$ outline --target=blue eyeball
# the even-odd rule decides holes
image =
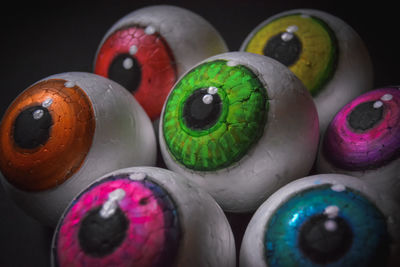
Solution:
[[[365,266],[397,266],[400,262],[397,256],[399,252],[399,231],[397,214],[400,210],[392,200],[383,198],[367,187],[365,183],[351,176],[330,174],[307,177],[293,182],[283,187],[271,196],[257,211],[249,223],[244,236],[240,253],[240,266]]]

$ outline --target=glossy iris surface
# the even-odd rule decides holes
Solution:
[[[331,163],[340,168],[353,171],[378,168],[399,157],[400,148],[400,90],[397,88],[381,88],[364,94],[358,97],[341,109],[331,122],[325,134],[323,144],[323,154]]]
[[[241,158],[263,134],[267,116],[268,104],[266,89],[255,74],[247,67],[231,61],[221,60],[210,61],[196,67],[184,76],[177,84],[172,91],[166,102],[163,118],[163,137],[170,152],[177,162],[191,169],[205,171],[217,170],[231,165]]]
[[[181,235],[177,209],[172,199],[164,189],[146,177],[142,180],[130,180],[130,174],[107,177],[96,183],[79,195],[68,209],[57,229],[55,246],[53,255],[57,266],[108,266],[171,266],[177,253],[178,245]],[[124,191],[118,202],[113,214],[106,218],[102,218],[101,211],[106,205],[111,196],[118,191]]]
[[[387,230],[385,217],[377,208],[377,207],[359,192],[348,188],[344,188],[327,185],[321,185],[298,192],[277,208],[267,223],[264,240],[265,244],[265,260],[269,266],[384,266],[389,252],[389,236]]]

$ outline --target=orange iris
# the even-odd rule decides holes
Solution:
[[[50,189],[61,184],[78,171],[84,161],[92,143],[95,129],[95,118],[91,101],[83,90],[74,84],[68,84],[66,80],[58,79],[51,79],[37,83],[26,90],[14,100],[4,115],[0,128],[0,170],[9,183],[22,190],[29,191],[38,191]],[[36,107],[42,111],[32,115],[35,119],[29,118],[31,123],[36,124],[35,120],[39,120],[45,110],[52,124],[46,129],[47,135],[43,142],[29,147],[23,146],[17,141],[16,134],[18,130],[19,138],[30,140],[28,134],[32,129],[20,122],[16,123],[21,114]],[[20,127],[26,129],[26,135],[20,133]]]

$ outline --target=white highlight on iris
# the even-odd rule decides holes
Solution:
[[[102,207],[100,211],[100,216],[105,219],[108,218],[114,214],[118,207],[118,202],[124,198],[126,194],[126,193],[123,189],[119,188],[109,193],[108,198],[108,199],[102,206]]]
[[[282,32],[281,39],[286,42],[291,40],[292,39],[294,35],[292,33],[288,32],[284,32],[283,34]]]
[[[330,205],[332,206],[327,206],[324,211],[324,214],[328,216],[329,219],[332,219],[338,216],[339,211],[339,207],[338,207],[334,205]]]
[[[376,101],[373,105],[374,108],[377,109],[383,106],[383,103],[380,101]]]
[[[218,88],[216,87],[212,87],[212,86],[207,89],[208,94],[214,95],[215,94],[218,92]]]
[[[338,192],[342,192],[346,190],[346,187],[344,185],[340,184],[336,184],[331,186],[331,190]]]
[[[393,96],[390,94],[387,94],[383,95],[380,99],[383,101],[388,101],[392,100]]]
[[[324,224],[325,229],[328,231],[332,232],[337,230],[337,226],[338,227],[336,222],[332,220],[327,220]]]
[[[64,83],[64,86],[68,88],[71,88],[75,86],[76,85],[75,82],[71,81],[68,81]]]
[[[231,67],[239,65],[239,63],[235,61],[231,60],[230,60],[226,63],[228,64],[226,65]]]
[[[301,17],[304,18],[310,18],[310,15],[306,14],[301,14]]]
[[[211,104],[213,100],[213,96],[211,94],[207,94],[203,96],[202,100],[204,104]]]
[[[129,49],[129,54],[131,55],[135,55],[137,53],[138,49],[136,45],[132,45]]]
[[[290,25],[292,26],[287,27],[286,31],[289,33],[293,33],[297,31],[298,30],[298,26],[294,25]]]
[[[146,178],[146,174],[141,172],[136,172],[138,173],[133,173],[129,175],[129,179],[134,180],[142,180]]]
[[[123,65],[124,69],[128,70],[132,68],[133,66],[133,61],[132,59],[128,57],[129,58],[127,58],[123,61]]]
[[[152,26],[147,26],[144,31],[146,33],[144,34],[150,35],[155,33],[155,28]]]
[[[47,98],[44,102],[43,100],[42,107],[47,108],[53,103],[53,99],[51,98]]]
[[[36,120],[38,120],[42,118],[44,114],[44,111],[41,109],[37,109],[39,110],[35,110],[33,113],[33,118]]]
[[[289,222],[289,225],[295,225],[299,217],[299,214],[297,213],[295,213],[292,218]]]

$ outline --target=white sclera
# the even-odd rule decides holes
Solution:
[[[251,219],[246,229],[240,250],[239,267],[245,267],[249,266],[256,267],[267,267],[268,265],[265,260],[265,245],[264,241],[265,235],[266,225],[277,209],[285,202],[298,193],[314,187],[326,184],[331,186],[332,190],[345,188],[349,188],[360,192],[368,199],[375,204],[387,219],[387,227],[391,238],[389,262],[388,266],[399,266],[400,262],[399,254],[400,252],[400,217],[398,216],[400,209],[398,205],[389,198],[376,192],[362,181],[352,176],[336,174],[320,174],[299,179],[288,184],[277,191],[261,205]],[[328,220],[325,225],[327,229],[334,230],[336,225],[331,221]],[[334,216],[337,210],[334,205],[326,209]]]
[[[309,173],[316,155],[319,137],[318,118],[315,106],[311,96],[298,79],[289,69],[279,62],[264,56],[243,52],[231,52],[209,58],[197,64],[192,69],[203,63],[218,60],[226,60],[229,66],[229,62],[234,62],[248,68],[256,74],[265,87],[268,97],[268,104],[267,121],[265,125],[263,135],[249,150],[247,154],[229,167],[215,171],[196,171],[188,169],[174,159],[167,148],[163,133],[163,120],[160,121],[159,139],[162,156],[168,168],[183,175],[205,189],[213,196],[225,211],[236,212],[245,212],[254,211],[265,199],[279,188],[292,180],[305,176]],[[163,118],[165,103],[161,117]]]
[[[85,92],[92,103],[95,119],[95,130],[91,147],[80,169],[63,183],[54,188],[39,192],[25,192],[14,187],[1,175],[1,181],[6,191],[17,204],[30,215],[46,225],[55,226],[61,214],[72,198],[95,179],[107,172],[124,167],[143,165],[152,166],[156,161],[156,141],[154,131],[150,120],[140,105],[131,96],[128,91],[115,82],[91,73],[75,72],[70,72],[50,76],[42,80],[57,79],[63,79],[67,81],[65,86],[77,86]]]
[[[288,15],[299,14],[306,18],[311,17],[315,17],[325,22],[331,29],[334,33],[337,41],[338,58],[336,68],[332,78],[324,85],[324,87],[314,99],[318,111],[321,134],[326,128],[333,117],[344,105],[359,95],[373,88],[373,69],[371,60],[367,49],[359,35],[354,30],[351,26],[339,18],[322,11],[310,9],[295,9],[277,14],[264,21],[260,24],[247,36],[239,51],[244,51],[249,42],[260,29],[272,21]],[[294,27],[288,27],[287,32],[292,33]]]
[[[99,46],[99,50],[107,38],[116,31],[121,29],[138,25],[145,28],[146,34],[150,34],[159,33],[166,41],[171,50],[174,57],[177,70],[179,76],[193,65],[206,58],[217,54],[229,51],[224,40],[214,27],[202,17],[186,9],[174,6],[166,5],[154,5],[156,6],[145,7],[134,11],[125,16],[115,23],[104,36],[102,41]]]
[[[130,179],[135,180],[141,180],[147,178],[156,183],[169,193],[177,209],[182,234],[176,259],[174,260],[175,266],[189,266],[198,267],[209,266],[232,267],[236,266],[236,256],[235,243],[232,231],[227,219],[221,209],[210,195],[181,175],[165,169],[150,167],[132,167],[111,172],[96,180],[98,181],[111,176],[119,176],[123,174],[129,174]],[[54,254],[52,254],[52,266],[56,266]],[[53,247],[56,247],[55,234],[53,240]],[[56,231],[60,228],[62,222],[61,218]],[[58,250],[52,250],[53,253]],[[72,201],[70,205],[74,204]]]
[[[366,168],[363,170],[350,170],[339,167],[334,164],[325,156],[323,146],[325,135],[323,135],[321,141],[321,145],[318,152],[316,164],[316,173],[324,174],[329,173],[335,173],[348,175],[360,178],[362,180],[375,189],[386,194],[391,197],[400,204],[400,156],[394,159],[385,163],[378,167],[374,168]],[[386,101],[391,101],[394,97],[390,94],[384,94],[381,98],[373,103],[373,107],[376,109],[381,109]]]

